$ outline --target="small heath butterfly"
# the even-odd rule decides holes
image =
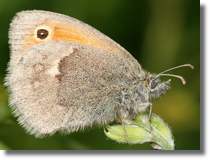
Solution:
[[[170,80],[162,82],[159,79],[160,76],[173,76],[181,79],[185,85],[184,79],[179,75],[164,74],[165,72],[179,67],[188,66],[194,68],[189,64],[182,65],[165,71],[159,74],[152,74],[142,69],[140,65],[132,55],[122,47],[111,39],[94,28],[74,18],[60,14],[46,11],[32,10],[34,11],[23,11],[17,14],[12,21],[9,33],[9,41],[11,49],[10,61],[8,67],[8,73],[5,79],[5,86],[7,86],[10,93],[10,105],[19,122],[29,133],[41,138],[48,135],[52,135],[57,132],[69,133],[92,126],[96,124],[102,125],[110,123],[119,118],[123,124],[122,119],[134,119],[137,114],[144,112],[150,107],[150,116],[149,121],[151,120],[152,106],[151,99],[160,97],[160,95],[165,94],[170,87]]]

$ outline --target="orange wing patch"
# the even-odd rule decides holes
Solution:
[[[91,39],[91,36],[84,33],[76,28],[75,28],[71,26],[53,21],[48,20],[42,25],[38,26],[35,28],[29,31],[30,35],[29,33],[28,36],[25,37],[25,44],[27,44],[22,47],[25,49],[27,49],[37,44],[49,42],[54,41],[59,41],[72,42],[81,44],[88,45],[102,49],[108,51],[110,51],[110,49],[109,49],[102,44],[95,40],[94,40],[93,36]],[[37,36],[37,30],[40,29],[45,29],[49,31],[49,35],[48,36],[46,39],[39,39]]]

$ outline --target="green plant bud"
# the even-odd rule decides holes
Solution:
[[[161,118],[154,114],[152,114],[151,121],[152,131],[155,137],[156,141],[156,143],[154,140],[150,131],[149,123],[148,118],[149,120],[149,114],[150,113],[146,112],[138,115],[134,120],[130,120],[124,119],[123,120],[129,142],[132,144],[141,144],[147,142],[151,144],[154,149],[169,150],[174,150],[174,142],[171,131],[169,127]],[[116,124],[111,125],[107,126],[107,131],[105,131],[106,136],[121,143],[127,143],[122,125]]]

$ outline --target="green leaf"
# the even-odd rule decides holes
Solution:
[[[11,149],[7,146],[1,141],[0,142],[0,150],[9,150]]]

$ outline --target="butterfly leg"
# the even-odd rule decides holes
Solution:
[[[153,133],[151,125],[151,120],[153,105],[153,103],[149,102],[147,103],[143,103],[138,105],[147,106],[149,105],[150,106],[149,117],[149,121],[148,119],[149,123],[150,131],[152,136],[154,140],[154,143],[156,143],[156,139]]]
[[[122,125],[124,131],[125,137],[128,143],[129,145],[130,143],[130,142],[127,136],[127,134],[123,123],[122,118],[119,111],[118,107],[116,106],[117,113]]]
[[[150,103],[150,107],[149,118],[149,123],[150,131],[154,140],[155,144],[156,143],[156,139],[153,133],[151,125],[151,121],[152,111],[153,105],[154,104]]]

